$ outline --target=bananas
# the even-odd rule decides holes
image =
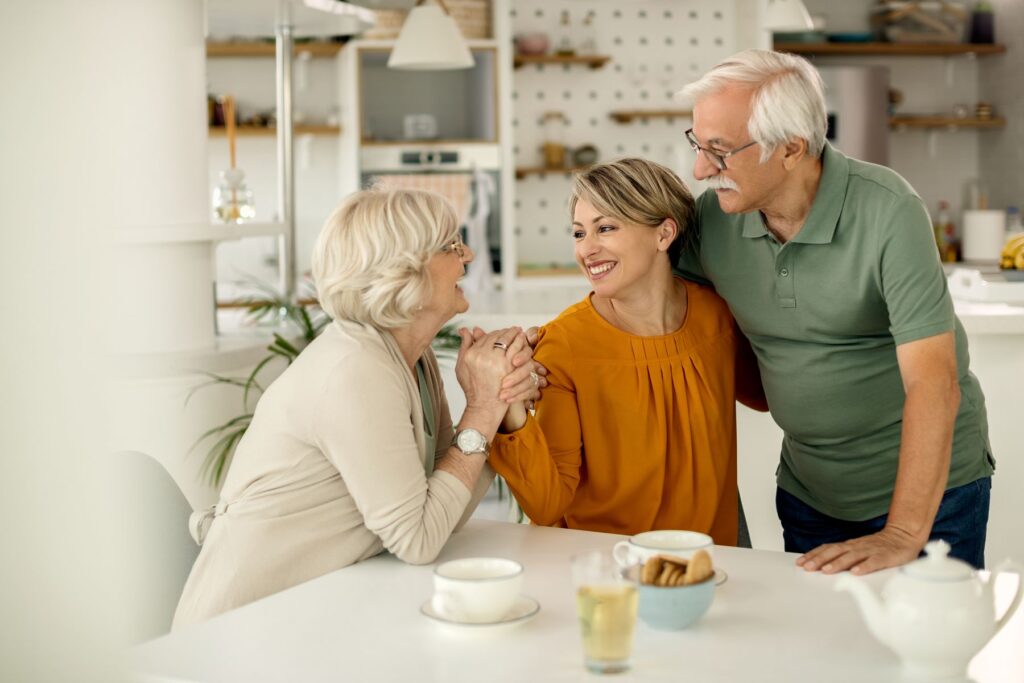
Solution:
[[[1024,270],[1024,234],[1018,234],[1011,237],[1006,243],[1002,250],[1000,258],[1000,268],[1006,270],[1015,269],[1020,270]]]

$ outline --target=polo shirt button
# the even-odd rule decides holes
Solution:
[[[780,271],[780,275],[783,277],[787,277],[789,273],[788,269],[784,268],[783,267]]]

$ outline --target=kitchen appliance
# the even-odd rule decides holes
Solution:
[[[825,87],[825,95],[828,124],[827,138],[835,147],[848,156],[864,161],[884,165],[889,164],[889,69],[883,66],[837,65],[833,66],[817,66]]]
[[[397,176],[409,176],[409,185],[446,194],[453,187],[467,187],[470,194],[462,220],[466,220],[482,199],[476,193],[487,192],[486,200],[491,209],[486,220],[486,249],[481,249],[479,245],[467,242],[479,258],[489,255],[493,272],[501,273],[501,229],[500,212],[502,187],[500,170],[501,150],[497,144],[473,144],[438,141],[433,143],[411,143],[404,145],[366,145],[360,149],[360,181],[363,188],[373,187],[383,175],[393,179]],[[490,178],[488,183],[479,183],[472,180],[478,172]],[[459,201],[452,201],[458,207]]]

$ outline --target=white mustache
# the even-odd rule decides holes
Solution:
[[[717,190],[721,189],[738,191],[739,189],[735,182],[728,178],[720,175],[708,177],[706,181],[709,188]]]

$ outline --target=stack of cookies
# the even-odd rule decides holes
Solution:
[[[668,555],[656,555],[649,558],[643,565],[641,571],[641,583],[645,585],[664,587],[686,586],[701,583],[712,578],[714,574],[714,570],[710,556],[703,550],[698,550],[690,560]]]

